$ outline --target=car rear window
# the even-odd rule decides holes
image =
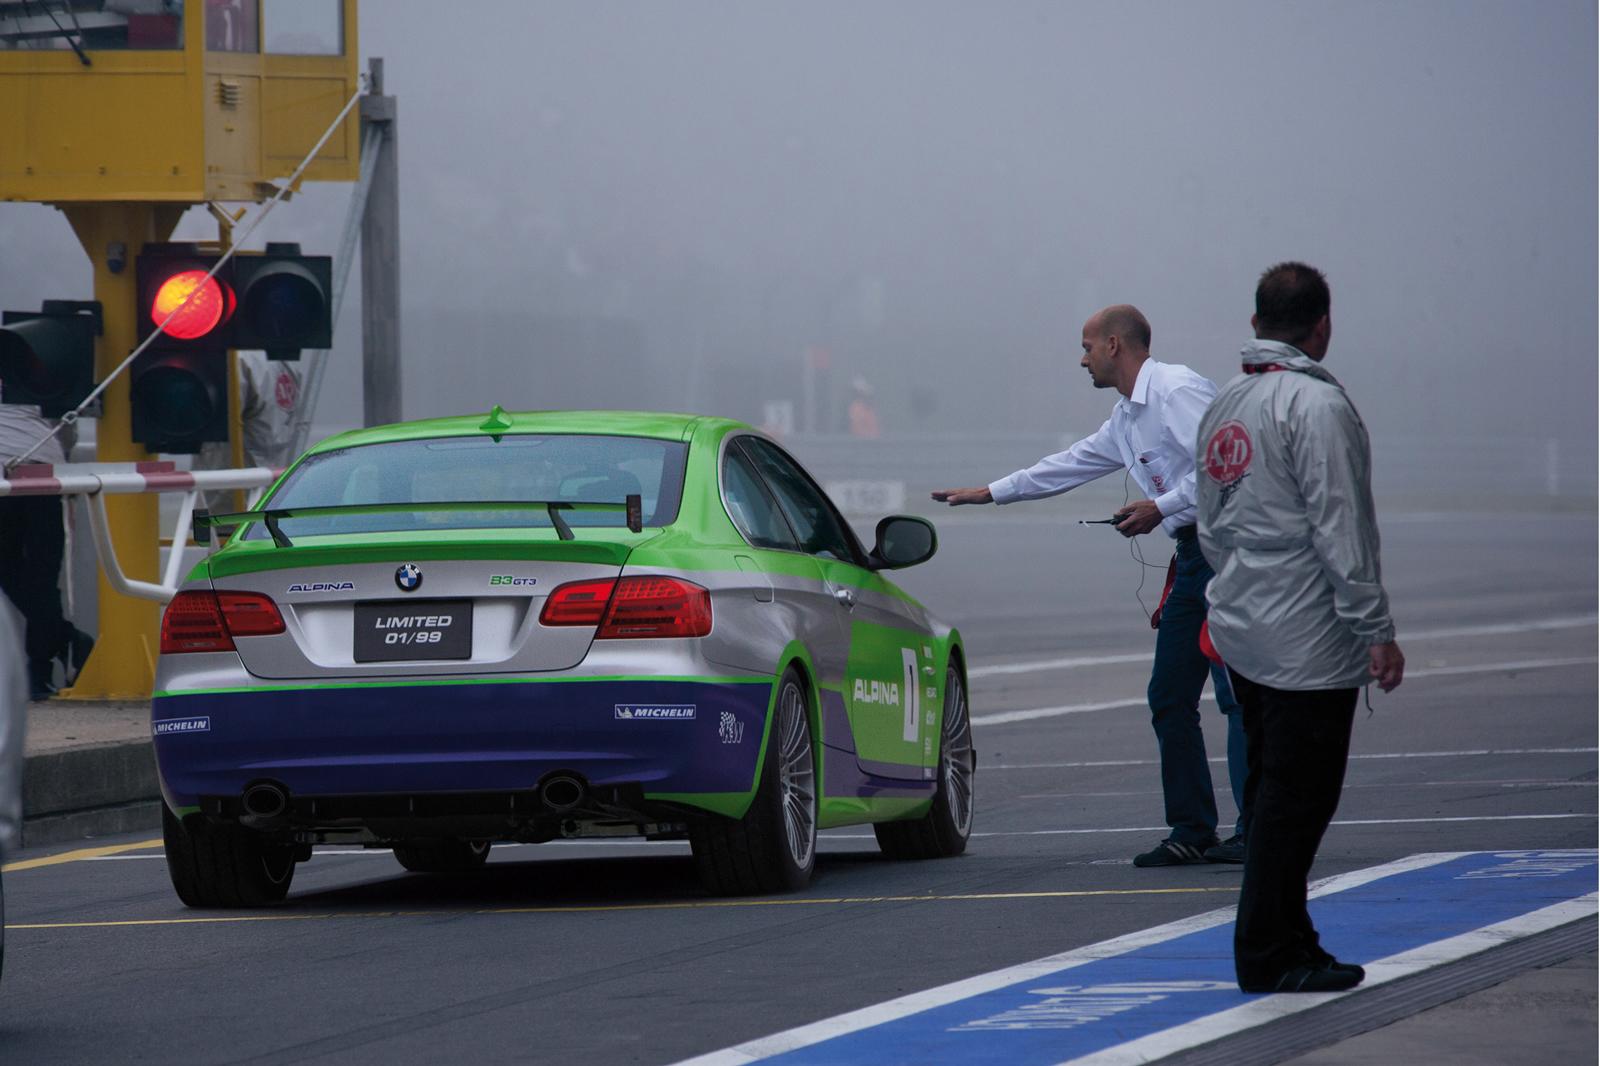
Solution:
[[[624,503],[627,495],[640,494],[645,526],[660,526],[674,521],[680,504],[687,446],[680,442],[629,436],[519,434],[501,437],[454,437],[388,442],[334,450],[305,457],[263,507],[277,509],[370,504],[508,502]],[[487,509],[455,511],[397,512],[284,519],[281,527],[290,535],[435,529],[550,527],[549,518],[541,511]],[[562,511],[570,527],[619,527],[625,525],[624,511]],[[269,535],[258,524],[247,531],[249,540]]]

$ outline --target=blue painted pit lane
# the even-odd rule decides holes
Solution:
[[[1361,988],[1340,994],[1261,996],[1241,994],[1234,981],[1231,950],[1232,912],[1224,910],[922,993],[690,1060],[694,1066],[731,1066],[754,1062],[815,1066],[964,1063],[1047,1066],[1051,1064],[1143,1062],[1390,981],[1595,912],[1597,852],[1583,850],[1460,853],[1422,856],[1335,878],[1323,885],[1309,908],[1325,945],[1343,960],[1367,965],[1369,978]]]

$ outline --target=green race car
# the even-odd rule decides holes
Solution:
[[[709,417],[627,412],[494,412],[358,430],[328,439],[297,460],[253,511],[213,520],[234,531],[190,576],[164,614],[153,713],[169,865],[176,892],[190,906],[260,905],[284,897],[296,863],[325,841],[391,847],[402,866],[417,871],[469,870],[484,862],[492,842],[623,835],[689,839],[703,884],[715,893],[797,890],[812,878],[818,828],[871,822],[884,852],[900,859],[958,854],[972,831],[974,762],[961,639],[884,575],[930,558],[937,545],[932,525],[919,517],[885,517],[868,552],[815,482],[775,441],[741,423]]]

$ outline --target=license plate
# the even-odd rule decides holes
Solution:
[[[357,662],[469,659],[472,652],[472,604],[470,600],[433,600],[429,601],[389,601],[378,603],[359,603],[355,605],[354,658]]]

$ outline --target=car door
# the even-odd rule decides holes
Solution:
[[[794,531],[801,549],[816,559],[822,576],[822,591],[847,636],[842,675],[844,700],[861,771],[874,776],[918,780],[929,778],[937,759],[937,715],[941,687],[934,661],[934,642],[926,612],[868,566],[866,555],[837,509],[799,464],[773,443],[757,436],[740,439]]]
[[[719,472],[724,509],[749,548],[733,556],[740,573],[735,583],[714,593],[717,615],[717,639],[709,645],[708,656],[741,668],[762,671],[772,670],[776,658],[797,639],[807,650],[824,684],[839,684],[847,655],[848,635],[826,590],[818,560],[804,551],[774,497],[736,436],[729,439],[723,449]]]

